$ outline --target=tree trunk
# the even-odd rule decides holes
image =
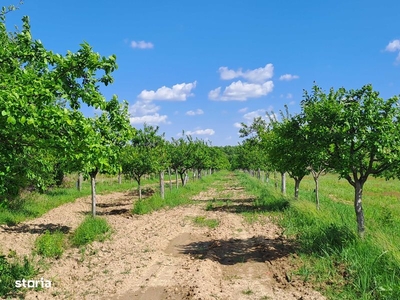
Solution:
[[[276,170],[275,172],[274,170],[274,184],[276,191],[278,189],[277,174]]]
[[[179,173],[182,185],[183,187],[185,184],[185,176],[184,178],[185,173]]]
[[[141,180],[139,177],[138,182],[138,188],[139,196],[139,200],[142,200],[142,195],[141,184]]]
[[[177,170],[175,170],[176,184],[176,189],[178,189],[178,183],[179,185],[178,178],[178,174]]]
[[[188,181],[188,175],[185,171],[184,176],[185,174],[184,179],[184,185],[183,183],[184,187],[187,183]]]
[[[122,183],[122,179],[121,172],[119,172],[118,175],[118,184],[121,184]]]
[[[172,190],[172,184],[171,175],[171,171],[169,167],[168,169],[169,181],[169,186],[171,192]]]
[[[261,177],[261,171],[259,167],[258,169],[257,177],[260,181]]]
[[[77,188],[79,192],[82,190],[82,182],[83,180],[82,175],[80,172],[78,175],[77,184]]]
[[[164,171],[161,171],[160,174],[160,194],[162,199],[164,199],[165,195],[164,182]]]
[[[203,170],[199,169],[198,169],[197,173],[198,177],[198,179],[201,179],[202,178],[201,171]]]
[[[358,180],[356,180],[354,185],[355,191],[355,195],[354,204],[357,221],[358,229],[358,233],[361,238],[365,237],[364,236],[365,231],[364,216],[362,205],[362,200],[363,184],[365,183]]]
[[[320,209],[319,194],[319,180],[318,176],[314,176],[315,186],[315,195],[316,205],[316,209],[318,210]]]
[[[284,195],[286,195],[286,173],[284,172],[282,173],[281,174],[281,193]]]
[[[298,199],[299,193],[299,189],[300,183],[302,178],[298,179],[300,178],[294,178],[295,183],[294,192],[294,198],[297,199]]]
[[[265,180],[267,184],[269,181],[269,174],[270,176],[269,172],[265,171]]]
[[[90,173],[91,183],[91,190],[92,208],[92,216],[95,217],[96,215],[96,181],[95,179],[98,171],[97,170]]]

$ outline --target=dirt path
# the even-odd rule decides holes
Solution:
[[[98,198],[98,212],[106,218],[115,231],[111,240],[101,243],[94,243],[88,247],[84,253],[78,249],[68,249],[61,259],[51,262],[47,270],[38,276],[52,281],[52,288],[37,292],[32,291],[27,294],[27,299],[144,299],[281,299],[325,299],[320,294],[304,286],[302,282],[290,278],[292,247],[281,237],[279,228],[266,217],[254,223],[247,223],[242,216],[223,209],[205,210],[208,200],[216,198],[230,200],[231,205],[248,206],[252,199],[238,185],[233,177],[228,185],[222,186],[217,184],[194,198],[199,204],[179,207],[142,216],[131,216],[130,211],[132,204],[132,195],[125,193],[115,193]],[[49,226],[62,228],[66,231],[71,231],[79,224],[90,207],[90,198],[82,198],[73,203],[54,209],[42,217],[11,229],[3,226],[0,230],[0,237],[4,250],[13,249],[19,254],[31,253],[34,239]],[[199,216],[220,221],[216,228],[196,225],[193,219]]]

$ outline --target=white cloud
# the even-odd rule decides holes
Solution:
[[[279,80],[289,81],[292,80],[297,79],[300,77],[297,75],[287,74],[283,74],[285,75],[280,76]]]
[[[247,113],[243,116],[243,118],[249,121],[253,121],[254,118],[262,116],[264,118],[266,115],[266,111],[263,109],[258,109],[258,110]]]
[[[400,40],[395,40],[391,41],[386,47],[385,50],[391,52],[400,51]]]
[[[241,113],[245,113],[248,109],[248,107],[244,107],[246,108],[239,109],[238,112]]]
[[[261,67],[256,69],[250,70],[243,72],[241,68],[236,71],[228,69],[227,67],[220,67],[218,71],[219,71],[221,79],[226,80],[230,80],[236,78],[241,77],[249,81],[250,82],[258,83],[262,83],[269,79],[273,78],[273,73],[274,69],[273,64],[268,64],[264,66],[266,67]]]
[[[157,113],[161,108],[150,101],[146,100],[139,100],[129,107],[129,114],[133,117],[130,117],[130,122],[133,126],[133,124],[142,124],[146,123],[150,125],[157,125],[161,123],[170,124],[167,120],[167,115],[161,115]]]
[[[294,105],[295,103],[295,101],[292,101],[288,104],[290,105]]]
[[[221,87],[215,89],[209,92],[209,99],[219,101],[217,100],[223,101],[236,100],[241,101],[245,101],[249,98],[256,98],[267,95],[272,91],[274,86],[272,81],[268,81],[262,84],[252,83],[243,82],[239,80],[230,84],[230,85],[226,87],[224,91],[221,96]]]
[[[164,86],[160,88],[156,91],[150,90],[143,90],[138,96],[139,99],[148,100],[148,101],[155,100],[161,100],[182,101],[186,101],[187,97],[195,95],[191,92],[196,86],[196,80],[192,83],[183,83],[175,85],[171,88]]]
[[[242,72],[240,68],[238,71],[230,70],[226,67],[220,67],[218,71],[219,71],[221,79],[224,80],[230,80],[241,76]]]
[[[294,96],[290,93],[289,92],[286,96],[286,99],[292,99],[293,97]]]
[[[217,100],[219,97],[221,89],[221,87],[219,87],[215,89],[210,91],[208,95],[209,99],[213,100]]]
[[[204,111],[200,109],[198,109],[194,111],[193,110],[187,111],[186,114],[187,115],[191,116],[204,114]]]
[[[154,48],[154,47],[153,43],[149,42],[141,41],[132,41],[131,40],[130,45],[132,48],[147,49],[151,49]]]
[[[386,46],[385,51],[392,52],[394,52],[399,51],[399,52],[396,58],[396,63],[400,63],[400,40],[393,40]]]
[[[212,129],[199,129],[194,131],[190,131],[184,132],[188,135],[212,135],[216,132]]]
[[[153,114],[157,112],[160,108],[161,107],[157,106],[150,101],[144,101],[140,100],[138,101],[129,107],[129,113],[133,115],[142,115]]]
[[[236,128],[241,128],[242,127],[241,124],[242,123],[236,122],[232,125]]]
[[[148,115],[137,117],[132,117],[130,118],[130,122],[132,125],[135,124],[143,124],[145,123],[151,125],[157,125],[161,123],[168,124],[170,123],[167,120],[167,115],[160,115],[157,113],[156,113],[152,115]]]

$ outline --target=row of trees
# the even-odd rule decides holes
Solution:
[[[133,179],[138,183],[139,191],[139,197],[141,200],[141,181],[143,176],[147,174],[154,173],[160,174],[160,178],[161,196],[163,197],[163,185],[164,172],[167,171],[171,176],[171,169],[176,175],[176,187],[179,185],[178,174],[182,185],[186,184],[189,170],[196,170],[196,176],[201,177],[202,171],[206,170],[211,173],[214,170],[225,169],[229,169],[229,162],[225,153],[218,148],[209,146],[204,140],[194,139],[189,135],[184,134],[178,139],[173,138],[171,142],[164,140],[164,134],[158,135],[158,127],[144,125],[143,129],[137,131],[131,142],[123,148],[121,159],[122,173],[128,177]]]
[[[287,173],[295,182],[294,195],[297,199],[301,181],[306,175],[311,173],[315,182],[316,205],[319,209],[318,186],[318,180],[320,175],[326,172],[334,172],[349,182],[354,189],[354,206],[359,234],[363,236],[365,227],[362,198],[364,184],[370,176],[399,177],[400,173],[399,163],[400,151],[400,104],[397,96],[384,100],[370,85],[366,85],[359,89],[353,90],[347,90],[343,88],[336,90],[332,89],[327,93],[315,84],[310,92],[304,91],[301,113],[291,117],[286,107],[285,113],[281,113],[280,122],[274,113],[269,114],[269,123],[261,118],[256,118],[251,125],[242,124],[240,132],[246,139],[241,146],[243,152],[248,153],[249,161],[243,161],[241,168],[248,169],[261,168],[268,171],[275,170],[283,175]]]
[[[90,179],[92,187],[92,214],[96,214],[96,176],[100,173],[122,173],[140,182],[143,175],[155,172],[161,173],[171,168],[179,174],[183,184],[188,169],[194,168],[198,170],[225,168],[228,162],[223,153],[216,148],[210,147],[204,141],[194,140],[189,136],[184,136],[171,142],[166,142],[163,135],[158,135],[158,128],[145,126],[143,130],[137,130],[130,126],[127,102],[121,103],[115,95],[109,101],[100,93],[100,88],[113,82],[112,72],[117,68],[116,56],[102,57],[86,43],[81,44],[77,52],[68,51],[67,55],[60,55],[46,49],[40,41],[32,38],[28,17],[23,17],[22,31],[8,32],[6,28],[6,15],[13,7],[0,11],[0,92],[0,206],[10,205],[23,188],[32,187],[41,191],[54,184],[61,183],[65,173],[78,172]],[[82,107],[92,107],[101,112],[94,117],[86,117],[81,110]]]

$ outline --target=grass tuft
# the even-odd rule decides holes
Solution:
[[[215,219],[208,219],[204,216],[196,216],[198,217],[194,217],[193,220],[194,224],[200,226],[204,227],[208,227],[212,229],[218,227],[219,225],[219,221]]]
[[[47,230],[44,234],[40,235],[35,241],[35,249],[36,253],[44,257],[53,258],[57,258],[57,259],[61,257],[64,251],[65,243],[65,234],[59,231],[51,233]]]
[[[111,227],[104,218],[97,217],[93,218],[92,216],[87,216],[84,220],[78,227],[74,232],[71,237],[71,241],[72,245],[77,246],[77,247],[86,245],[94,241],[98,241],[102,242],[110,236],[111,232]]]
[[[34,266],[32,262],[26,257],[21,261],[15,258],[12,262],[8,260],[5,255],[0,255],[0,297],[9,299],[9,297],[17,298],[23,298],[24,291],[16,287],[15,281],[24,279],[28,280],[33,278],[34,276],[38,274],[38,270]]]

